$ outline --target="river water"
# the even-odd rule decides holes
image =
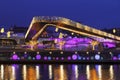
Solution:
[[[98,65],[100,64],[96,65],[95,64],[93,65],[77,64],[62,64],[64,65],[60,64],[0,64],[0,80],[120,80],[120,65]]]

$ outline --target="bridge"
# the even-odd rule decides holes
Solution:
[[[101,39],[103,43],[104,41],[118,43],[116,44],[120,43],[120,37],[106,32],[90,27],[86,25],[84,25],[78,22],[76,22],[66,18],[53,16],[52,17],[48,16],[36,16],[38,17],[33,17],[32,21],[25,35],[25,39],[27,42],[30,41],[36,41],[40,38],[39,37],[47,27],[52,26],[56,28],[58,28],[64,30],[69,31],[73,33],[76,33],[81,35],[86,36],[95,40],[99,42],[101,42]]]

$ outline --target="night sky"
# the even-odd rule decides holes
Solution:
[[[0,27],[2,26],[6,27],[10,27],[11,25],[24,26],[28,27],[34,15],[35,16],[59,16],[68,18],[86,25],[100,29],[107,28],[111,28],[118,27],[116,28],[120,27],[120,0],[0,0]]]

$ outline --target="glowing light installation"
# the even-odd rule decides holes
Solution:
[[[73,60],[76,60],[77,59],[77,55],[75,54],[73,54],[72,57]]]
[[[17,60],[18,59],[18,55],[16,54],[15,53],[12,57],[13,60]]]

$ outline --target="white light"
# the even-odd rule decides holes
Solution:
[[[5,66],[1,65],[1,79],[4,80],[4,67]]]
[[[90,78],[90,66],[88,65],[87,64],[86,69],[87,79],[89,80]]]
[[[60,80],[64,80],[64,74],[63,65],[60,65]]]
[[[85,52],[88,54],[89,54],[89,52]]]
[[[58,32],[58,28],[56,27],[55,31]]]
[[[100,52],[97,53],[100,54]]]
[[[48,52],[51,54],[52,54],[52,52]]]
[[[96,54],[95,57],[96,60],[100,60],[100,55],[98,54]]]
[[[60,53],[63,54],[63,52]]]
[[[3,33],[4,33],[4,27],[3,29],[2,27],[0,32]]]
[[[74,35],[74,33],[70,33],[73,35]]]
[[[100,80],[102,77],[102,70],[101,65],[98,65],[98,76]]]
[[[77,54],[77,51],[74,53]]]
[[[23,65],[23,80],[27,80],[26,77],[27,77],[26,74],[27,76],[26,70],[27,72],[26,65]]]
[[[39,80],[40,76],[39,71],[39,66],[36,66],[36,79]]]
[[[79,66],[75,65],[75,76],[77,80],[78,78],[78,67]]]
[[[24,52],[25,55],[27,52]]]
[[[7,35],[8,38],[11,37],[11,32],[9,31],[8,30]]]
[[[15,74],[15,66],[13,64],[12,69],[12,73],[11,80],[15,80],[16,77],[15,76],[16,72]]]
[[[49,79],[52,79],[52,65],[49,65]]]
[[[112,80],[114,75],[113,66],[112,64],[109,69],[110,75],[110,80]]]
[[[15,52],[12,53],[15,54]]]
[[[39,52],[36,53],[39,54]]]
[[[116,29],[113,29],[113,33],[116,33]]]

